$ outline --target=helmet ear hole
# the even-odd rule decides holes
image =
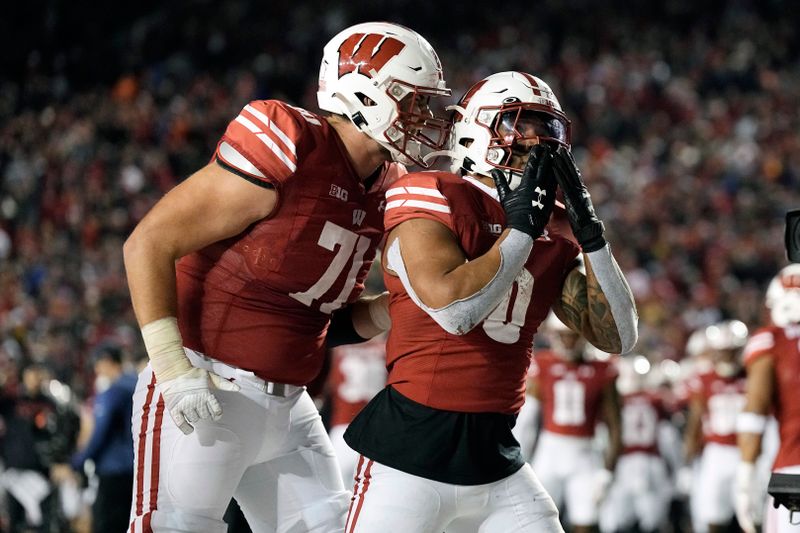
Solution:
[[[474,141],[474,139],[466,137],[459,139],[458,144],[465,147],[469,147]]]

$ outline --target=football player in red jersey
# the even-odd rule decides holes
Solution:
[[[580,532],[591,531],[597,527],[600,506],[612,480],[612,475],[621,447],[620,403],[615,384],[617,369],[613,362],[591,359],[586,356],[586,341],[552,314],[545,323],[552,350],[537,353],[532,364],[534,376],[530,393],[541,402],[542,428],[531,463],[542,484],[561,510],[563,504],[573,531]],[[608,428],[608,446],[604,459],[595,444],[595,428],[602,419]]]
[[[667,516],[672,492],[665,458],[662,454],[665,432],[671,433],[673,429],[667,419],[667,413],[661,397],[648,379],[659,371],[651,369],[651,364],[645,356],[637,355],[617,359],[619,374],[616,384],[621,398],[621,434],[622,448],[614,473],[614,480],[600,511],[600,531],[608,533],[637,530],[644,532],[657,532]]]
[[[329,440],[318,413],[304,387],[320,370],[331,313],[357,300],[383,234],[384,190],[406,170],[396,162],[424,163],[425,155],[441,148],[450,125],[431,117],[429,99],[449,94],[438,57],[428,42],[414,31],[392,23],[365,23],[343,30],[325,46],[319,78],[319,106],[332,115],[321,116],[277,100],[256,100],[245,106],[223,134],[212,161],[163,197],[137,226],[123,248],[133,305],[151,362],[140,376],[134,400],[135,482],[130,531],[225,532],[222,516],[232,496],[237,499],[253,531],[342,531],[349,499]],[[366,302],[341,319],[356,337],[367,338],[388,326],[388,315]]]
[[[488,77],[472,88],[458,104],[451,144],[452,170],[464,176],[443,172],[424,172],[405,176],[387,191],[385,281],[390,293],[391,328],[387,344],[388,385],[355,418],[344,436],[348,444],[361,454],[346,532],[472,532],[561,531],[556,507],[522,457],[511,430],[523,398],[534,332],[553,305],[567,323],[605,351],[630,351],[636,340],[636,312],[630,291],[610,252],[589,196],[569,151],[569,124],[550,88],[538,78],[521,72],[505,72]],[[575,267],[582,247],[589,267],[586,276]],[[556,181],[564,193],[566,208],[555,204]]]
[[[747,533],[755,532],[754,523],[765,502],[759,498],[756,461],[762,449],[762,437],[767,427],[767,416],[773,412],[778,423],[780,442],[778,452],[772,467],[772,472],[800,474],[800,265],[792,264],[782,269],[771,282],[767,294],[767,303],[773,325],[756,330],[745,347],[745,363],[747,370],[746,405],[737,422],[738,440],[741,458],[736,477],[736,514],[740,524]],[[775,509],[770,500],[764,518],[764,531],[787,533],[800,531],[800,525],[790,520],[790,513],[784,506]]]
[[[707,525],[709,532],[724,530],[734,516],[733,486],[735,477],[736,465],[739,461],[739,451],[736,445],[736,420],[744,405],[745,375],[741,357],[742,350],[747,340],[748,330],[745,324],[737,320],[728,320],[706,327],[705,334],[712,364],[711,369],[696,375],[689,383],[691,397],[684,436],[686,463],[690,464],[695,457],[700,456],[700,462],[694,481],[697,486],[695,512],[697,522]]]
[[[367,342],[340,346],[331,350],[331,370],[327,380],[331,399],[331,417],[329,433],[340,467],[343,481],[347,484],[352,482],[359,455],[345,443],[343,436],[348,425],[356,415],[386,384],[385,351],[386,335],[378,335]]]

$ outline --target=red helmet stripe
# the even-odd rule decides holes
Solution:
[[[537,96],[542,96],[542,92],[538,83],[535,77],[529,74],[524,72],[520,72],[528,81],[530,83],[533,93]]]

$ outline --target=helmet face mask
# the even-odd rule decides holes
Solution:
[[[526,73],[511,71],[492,75],[474,85],[454,108],[456,112],[453,118],[453,138],[450,145],[450,154],[452,158],[451,171],[456,173],[462,170],[473,173],[488,176],[493,168],[511,171],[510,188],[518,186],[523,168],[531,146],[544,142],[569,147],[571,142],[571,126],[557,99],[547,84],[539,78]]]
[[[436,117],[431,108],[431,100],[436,97],[447,96],[442,91],[416,87],[401,81],[393,81],[387,89],[387,94],[395,103],[398,109],[397,116],[390,127],[383,133],[387,144],[393,147],[400,156],[398,160],[406,164],[415,164],[427,166],[435,152],[441,151],[449,139],[451,124],[449,120]]]
[[[450,95],[450,90],[446,87],[439,58],[428,42],[414,31],[394,23],[363,23],[346,29],[334,37],[324,48],[319,77],[318,101],[320,109],[348,117],[357,128],[389,151],[393,160],[407,164],[417,164],[427,168],[427,156],[434,152],[440,152],[448,139],[449,123],[430,114],[429,99]]]
[[[531,146],[541,143],[569,146],[567,135],[569,128],[569,121],[564,117],[558,117],[542,111],[537,106],[530,104],[513,104],[497,107],[484,107],[479,110],[477,122],[486,128],[490,133],[489,145],[484,161],[493,167],[514,172],[521,171]],[[480,121],[481,116],[486,117],[494,116],[493,124],[486,124]]]

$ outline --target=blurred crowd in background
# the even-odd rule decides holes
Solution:
[[[792,5],[779,1],[652,2],[632,10],[625,2],[557,1],[491,4],[380,0],[342,5],[319,1],[283,5],[227,1],[147,2],[100,11],[86,3],[34,1],[12,6],[0,26],[4,52],[0,60],[0,384],[4,398],[26,394],[20,379],[26,367],[45,373],[44,392],[74,414],[95,392],[91,353],[104,343],[115,343],[130,366],[145,357],[127,291],[121,251],[123,240],[152,204],[171,187],[208,162],[228,121],[250,100],[276,98],[316,111],[317,72],[323,44],[343,27],[368,19],[401,22],[425,35],[439,53],[454,100],[481,77],[503,70],[525,70],[550,83],[573,124],[573,149],[620,262],[636,295],[640,316],[640,351],[653,361],[682,359],[688,335],[695,329],[731,317],[756,327],[762,321],[765,284],[786,263],[782,239],[785,210],[800,206],[800,44]],[[58,463],[75,450],[65,449],[41,461]]]

